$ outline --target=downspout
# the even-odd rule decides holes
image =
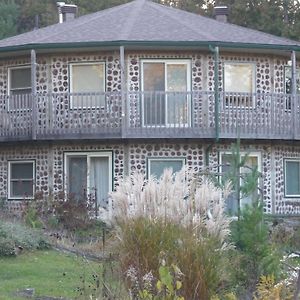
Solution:
[[[219,137],[219,109],[219,104],[220,102],[219,95],[219,48],[220,47],[216,46],[209,45],[209,49],[214,55],[214,90],[215,118],[215,143],[218,143],[220,138]],[[205,156],[205,162],[206,166],[209,166],[209,153],[211,150],[214,144],[210,144],[206,149]]]

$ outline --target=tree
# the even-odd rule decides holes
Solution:
[[[5,38],[3,37],[11,36],[17,34],[17,25],[16,27],[17,20],[19,16],[19,8],[15,2],[13,1],[5,1],[0,3],[0,39]]]
[[[56,1],[52,0],[39,1],[33,0],[15,0],[19,7],[19,16],[17,24],[17,29],[18,33],[20,33],[32,30],[36,27],[43,27],[58,22],[58,14],[56,5]]]

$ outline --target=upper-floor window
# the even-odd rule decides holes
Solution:
[[[187,92],[190,92],[191,78],[190,60],[158,60],[143,60],[142,63],[142,82],[141,82],[143,94],[143,122],[144,126],[169,126],[167,125],[183,126],[188,125],[190,121],[190,98]]]
[[[9,104],[9,109],[14,109],[31,108],[31,70],[30,66],[20,66],[18,67],[12,67],[8,69],[8,93],[10,97]]]
[[[104,91],[105,93],[105,64],[102,62],[88,62],[84,63],[74,63],[70,64],[70,92],[72,93],[71,102],[71,106],[74,108],[80,108],[95,107],[104,106],[105,102]]]
[[[253,95],[252,95],[255,91],[255,65],[252,63],[242,63],[224,62],[224,92],[226,93],[225,98],[225,105],[230,106],[253,107]]]

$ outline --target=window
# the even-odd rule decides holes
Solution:
[[[8,175],[9,179],[8,194],[8,199],[33,199],[34,191],[35,165],[34,161],[10,161],[8,164]]]
[[[105,93],[105,64],[100,62],[96,63],[74,63],[70,65],[70,91],[73,95],[71,97],[71,104],[72,108],[84,108],[104,106],[105,102],[104,91]]]
[[[32,108],[31,89],[31,68],[28,66],[23,66],[21,67],[12,67],[8,69],[8,93],[10,97],[9,104],[9,109],[12,110],[26,108]]]
[[[150,175],[157,177],[155,178],[160,178],[163,173],[165,169],[170,168],[173,170],[173,173],[180,171],[185,164],[185,159],[183,158],[149,158],[148,161],[148,177],[150,177]]]
[[[65,178],[66,190],[70,197],[76,201],[85,201],[90,196],[95,198],[99,206],[107,207],[108,198],[108,194],[112,189],[112,152],[71,152],[69,153],[65,153]]]
[[[239,171],[240,173],[240,185],[242,186],[247,175],[249,173],[256,169],[259,173],[261,170],[261,157],[260,153],[248,153],[247,157],[243,167],[241,167]],[[234,172],[232,167],[233,163],[233,157],[231,153],[224,152],[220,154],[220,172],[222,177],[225,178],[227,177],[229,173]],[[236,192],[232,192],[226,200],[227,211],[231,214],[235,215],[238,211],[238,203],[236,195]],[[241,209],[247,205],[251,204],[255,200],[257,199],[258,195],[258,189],[250,195],[242,197],[240,200]],[[240,153],[240,160],[244,159],[246,155],[245,151]],[[259,182],[256,184],[259,185]]]
[[[230,106],[253,107],[253,95],[252,95],[255,91],[255,65],[250,63],[234,63],[224,62],[224,81],[225,103],[226,106]]]
[[[285,185],[285,196],[290,197],[300,197],[300,160],[294,159],[285,159],[284,163],[285,165],[285,181],[284,179]]]
[[[143,102],[143,126],[168,126],[172,125],[179,126],[187,126],[190,122],[190,98],[187,92],[189,92],[191,83],[190,82],[191,73],[190,68],[190,61],[186,60],[142,60],[142,80]]]

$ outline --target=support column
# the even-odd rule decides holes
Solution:
[[[37,112],[36,85],[36,53],[34,49],[32,49],[31,52],[31,86],[32,92],[31,90],[32,96],[32,139],[35,140],[36,140],[36,135],[37,127],[36,129],[37,123]]]
[[[121,91],[121,98],[122,118],[122,122],[121,126],[122,126],[121,130],[122,134],[122,137],[126,136],[126,112],[127,107],[126,102],[126,89],[125,70],[125,51],[124,46],[120,46],[120,67]]]
[[[293,136],[295,140],[297,133],[298,129],[298,125],[297,121],[298,121],[297,109],[298,105],[297,100],[297,93],[296,68],[296,52],[294,51],[291,52],[292,70],[292,79],[291,86],[292,84],[291,93],[292,93],[291,98],[291,108],[293,115]]]

